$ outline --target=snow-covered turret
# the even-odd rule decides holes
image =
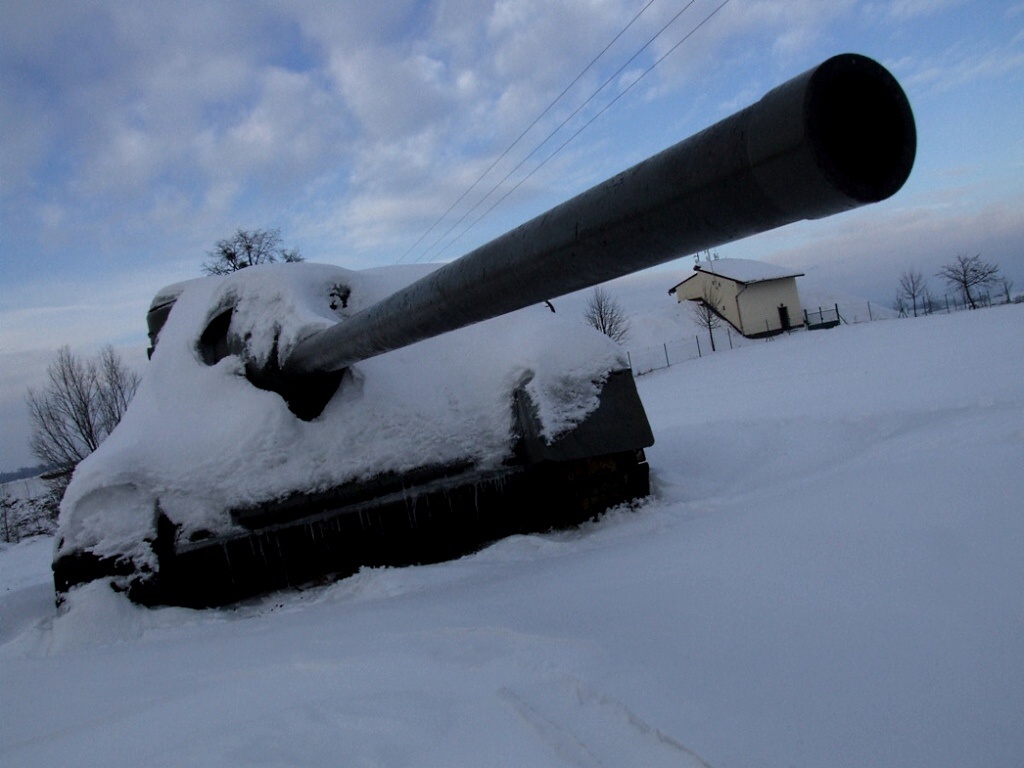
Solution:
[[[111,578],[136,601],[207,605],[356,570],[363,565],[422,562],[459,555],[503,535],[577,523],[611,506],[649,493],[643,449],[654,441],[621,349],[594,330],[549,311],[543,301],[682,256],[805,218],[818,218],[891,196],[908,177],[916,148],[912,114],[901,88],[883,67],[858,55],[837,56],[768,93],[762,100],[445,266],[356,271],[305,263],[262,266],[171,286],[156,295],[149,315],[152,361],[137,395],[119,427],[77,470],[63,502],[54,572],[58,594],[93,578]]]

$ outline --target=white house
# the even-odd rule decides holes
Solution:
[[[715,259],[697,263],[694,267],[694,273],[669,291],[680,301],[703,301],[742,335],[753,338],[774,335],[803,325],[803,315],[795,280],[804,274],[794,270],[751,260],[739,259]]]

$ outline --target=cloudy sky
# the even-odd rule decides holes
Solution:
[[[801,224],[721,249],[723,254],[800,267],[815,286],[889,303],[902,270],[914,266],[929,276],[958,253],[982,253],[1024,288],[1024,2],[949,0],[583,0],[511,0],[163,2],[0,0],[0,470],[30,463],[24,397],[61,344],[86,354],[109,342],[142,365],[145,307],[160,286],[195,276],[214,242],[241,228],[280,228],[282,239],[309,259],[354,267],[450,259],[759,98],[766,90],[836,53],[854,51],[879,59],[902,81],[915,110],[920,143],[914,175],[900,193],[883,204],[820,222]],[[518,183],[501,205],[479,217]]]

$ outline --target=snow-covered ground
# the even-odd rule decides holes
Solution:
[[[470,557],[433,566],[366,571],[333,585],[268,597],[228,610],[141,609],[97,583],[71,593],[66,611],[55,614],[49,568],[53,541],[36,539],[0,550],[0,760],[3,766],[342,766],[808,766],[1021,766],[1024,754],[1024,308],[1019,305],[793,335],[651,373],[638,381],[658,442],[649,452],[655,496],[635,511],[617,510],[577,531],[508,539]]]

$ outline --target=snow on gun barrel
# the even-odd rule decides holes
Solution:
[[[818,218],[887,198],[904,185],[913,164],[917,141],[911,108],[896,80],[878,63],[856,54],[836,56],[771,91],[758,102],[440,268],[395,267],[361,271],[305,263],[262,266],[174,285],[156,295],[148,318],[154,349],[145,379],[119,428],[77,469],[62,506],[54,575],[58,596],[80,583],[106,577],[138,603],[206,606],[353,572],[366,565],[413,564],[456,557],[505,535],[574,525],[610,507],[650,493],[644,450],[654,440],[621,348],[594,330],[541,308],[542,301],[801,219]]]

